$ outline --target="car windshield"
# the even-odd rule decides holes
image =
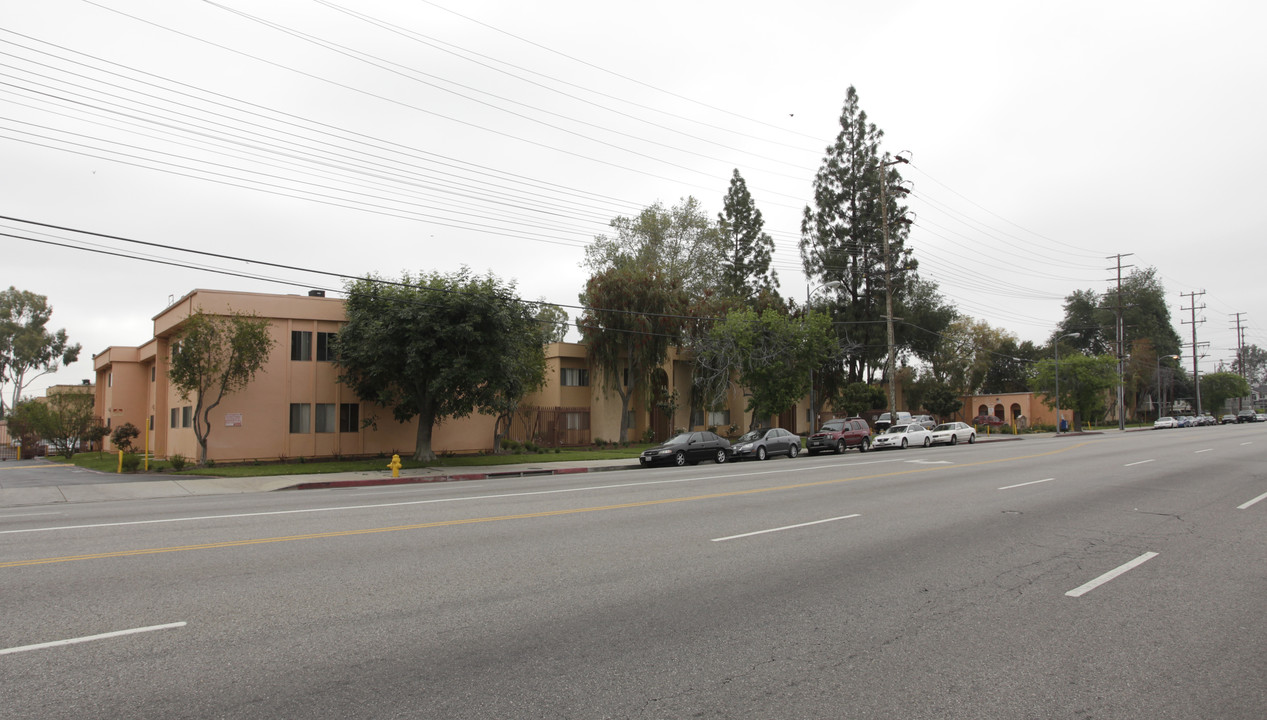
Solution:
[[[681,433],[668,440],[663,444],[667,445],[688,444],[691,434],[692,433]]]
[[[822,432],[838,432],[842,430],[845,422],[833,420],[823,424],[820,429]]]
[[[897,425],[889,427],[885,434],[900,434],[906,432],[908,425]]]
[[[947,431],[951,431],[955,429],[955,426],[952,424],[942,424],[934,427],[934,432]]]
[[[769,429],[757,429],[749,432],[741,436],[737,441],[739,443],[756,441],[764,437],[768,430]]]

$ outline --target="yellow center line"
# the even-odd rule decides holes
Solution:
[[[551,517],[717,499],[824,486],[859,480],[901,476],[1031,459],[1064,453],[1097,441],[1087,441],[1060,449],[1036,454],[952,465],[920,468],[852,477],[709,494],[580,508],[430,522],[404,525],[219,542],[158,548],[149,548],[13,561],[0,563],[0,569],[67,562],[125,557],[197,550],[215,549],[350,536],[477,524],[483,523]]]

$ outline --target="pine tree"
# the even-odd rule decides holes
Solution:
[[[726,249],[720,282],[721,291],[728,297],[748,305],[764,292],[771,293],[778,287],[777,274],[770,268],[774,246],[772,237],[764,231],[764,221],[738,169],[735,169],[723,205],[723,211],[718,216],[718,224]]]

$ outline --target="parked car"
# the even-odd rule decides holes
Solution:
[[[1237,415],[1237,423],[1255,422],[1255,412],[1252,410],[1242,410]]]
[[[1255,413],[1254,418],[1254,422],[1267,422],[1267,414],[1261,413]]]
[[[756,458],[758,460],[765,460],[771,455],[786,455],[790,458],[796,458],[801,448],[801,437],[781,428],[761,428],[750,431],[737,439],[731,447],[731,456],[736,459]]]
[[[931,432],[931,444],[946,444],[955,445],[960,442],[975,443],[976,433],[974,428],[962,422],[948,422],[934,427]]]
[[[1167,416],[1158,418],[1154,423],[1154,429],[1176,428],[1180,427],[1179,422],[1176,418]]]
[[[904,449],[911,445],[919,445],[926,447],[931,445],[932,433],[921,425],[914,423],[906,423],[892,426],[882,434],[876,436],[872,445],[877,449],[886,447]]]
[[[865,420],[859,417],[852,418],[837,418],[826,421],[819,430],[811,435],[805,445],[810,456],[826,451],[831,451],[842,455],[848,447],[857,447],[860,452],[866,452],[871,446],[871,432]]]
[[[1233,424],[1237,422],[1237,416],[1234,414],[1226,414],[1221,417],[1220,424]]]
[[[919,424],[932,431],[937,425],[936,421],[929,415],[914,415],[910,421]]]
[[[640,465],[644,467],[660,464],[693,465],[705,460],[712,460],[718,464],[726,462],[730,455],[730,442],[714,433],[706,431],[694,431],[681,433],[655,447],[645,450],[639,457]]]
[[[890,414],[887,412],[880,415],[874,424],[875,429],[877,433],[883,433],[893,424],[890,420]],[[901,424],[905,424],[910,422],[912,418],[910,412],[896,411],[897,423]]]

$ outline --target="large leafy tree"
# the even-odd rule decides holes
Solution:
[[[1202,375],[1200,381],[1202,400],[1209,412],[1219,412],[1228,399],[1241,398],[1249,395],[1251,391],[1249,384],[1241,375],[1231,372],[1215,372]]]
[[[1059,357],[1059,394],[1060,406],[1074,410],[1074,431],[1081,431],[1083,421],[1088,418],[1100,416],[1104,413],[1109,389],[1115,387],[1117,380],[1116,359],[1110,355],[1090,356],[1076,352]],[[1045,359],[1037,364],[1034,377],[1031,381],[1031,390],[1044,395],[1044,403],[1050,408],[1056,408],[1056,360]]]
[[[82,347],[78,344],[70,344],[65,329],[50,331],[45,329],[53,311],[45,296],[11,287],[0,292],[0,390],[8,383],[13,385],[10,406],[16,406],[23,390],[35,379],[45,374],[58,371],[59,367],[76,361]],[[0,391],[0,418],[5,415],[4,396]]]
[[[706,342],[697,353],[696,362],[714,377],[734,380],[747,394],[748,401],[746,410],[752,413],[751,427],[756,427],[766,418],[784,411],[805,395],[809,388],[809,372],[831,353],[834,342],[827,316],[818,312],[796,318],[770,308],[759,314],[749,308],[731,312],[713,327]]]
[[[833,286],[837,301],[834,319],[853,351],[841,368],[847,383],[874,379],[874,371],[883,365],[887,344],[884,324],[879,321],[884,311],[884,275],[886,259],[883,247],[881,203],[881,183],[887,187],[890,246],[888,261],[894,303],[900,306],[916,265],[905,245],[909,225],[901,221],[905,208],[899,204],[901,176],[894,167],[884,167],[879,147],[883,134],[861,108],[855,88],[849,87],[840,117],[840,131],[827,152],[814,181],[813,204],[805,207],[801,225],[800,255],[806,276],[816,283],[839,282]]]
[[[618,216],[609,223],[615,232],[614,236],[600,235],[587,248],[583,264],[593,275],[630,262],[657,267],[656,276],[666,284],[679,286],[691,300],[710,294],[715,290],[718,272],[726,256],[722,235],[694,197],[688,197],[670,209],[657,202],[633,217]]]
[[[718,281],[723,295],[744,304],[750,304],[763,293],[772,293],[778,286],[777,274],[770,268],[774,247],[773,238],[764,231],[764,221],[738,169],[735,169],[718,218],[718,228],[726,250]]]
[[[682,314],[687,304],[687,295],[679,279],[666,277],[664,269],[654,265],[645,265],[631,257],[615,260],[612,264],[590,276],[579,299],[585,308],[576,323],[592,366],[602,374],[604,390],[616,392],[621,400],[620,439],[628,440],[629,416],[634,390],[644,386],[652,371],[666,360],[668,349],[680,340],[683,325]]]
[[[1247,379],[1251,386],[1256,387],[1267,383],[1267,351],[1253,344],[1243,346],[1237,358],[1232,362],[1232,369]]]
[[[953,321],[942,335],[942,340],[931,359],[931,371],[937,379],[944,382],[961,394],[973,394],[983,389],[990,372],[1003,357],[1002,348],[1016,346],[1016,338],[1004,330],[991,327],[988,323],[967,317],[960,317]]]
[[[94,396],[89,392],[73,390],[66,392],[54,393],[46,398],[22,400],[15,405],[9,421],[11,433],[15,436],[23,439],[24,452],[29,451],[28,438],[36,437],[48,441],[57,454],[69,459],[80,449],[81,443],[88,440],[99,423],[94,415]]]
[[[994,350],[991,361],[982,385],[982,391],[986,393],[1008,393],[1027,392],[1034,373],[1034,365],[1046,356],[1045,350],[1037,346],[1031,341],[1017,342],[1017,337],[1005,336]]]
[[[535,317],[542,329],[544,343],[561,342],[565,339],[569,326],[569,317],[567,311],[557,305],[546,302],[544,298],[539,298],[535,305]]]
[[[451,274],[403,273],[398,283],[371,276],[347,284],[346,323],[339,332],[336,358],[341,380],[362,398],[389,410],[400,423],[418,419],[414,460],[433,461],[432,436],[434,426],[443,419],[466,417],[475,411],[501,416],[513,402],[540,386],[544,379],[543,336],[533,305],[515,297],[513,283],[505,283],[493,275],[475,276],[466,268]]]
[[[168,372],[169,380],[183,401],[193,401],[193,428],[199,447],[199,464],[205,464],[207,459],[207,442],[212,429],[211,412],[228,395],[243,389],[262,368],[276,342],[269,333],[269,321],[252,314],[235,313],[215,314],[199,310],[188,317],[178,331],[171,346],[171,360]]]

